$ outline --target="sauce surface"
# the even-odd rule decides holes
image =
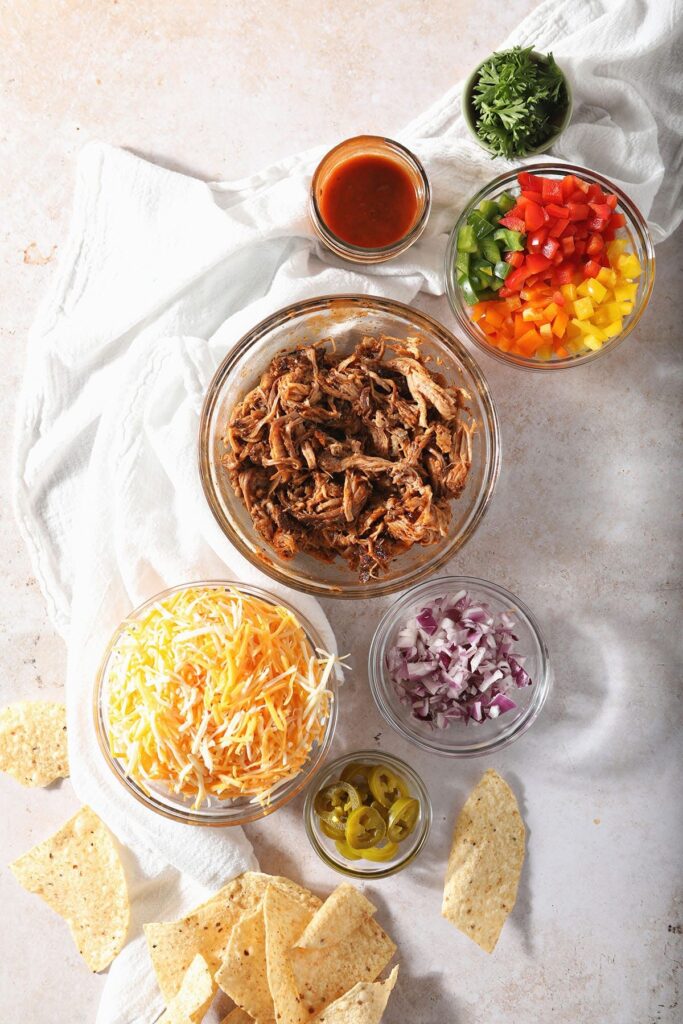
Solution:
[[[320,214],[328,229],[345,242],[363,248],[379,248],[396,242],[405,236],[413,226],[418,210],[418,198],[411,175],[395,160],[380,155],[369,154],[352,157],[338,165],[330,174],[324,183],[318,199]]]

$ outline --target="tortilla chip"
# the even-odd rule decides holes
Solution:
[[[253,1024],[253,1021],[249,1014],[244,1011],[241,1008],[237,1007],[228,1013],[221,1023],[222,1024]]]
[[[387,1003],[396,981],[398,970],[396,965],[385,982],[360,982],[332,1004],[315,1020],[314,1024],[379,1024],[386,1008]]]
[[[442,908],[444,916],[488,953],[493,952],[503,926],[516,901],[519,880],[525,855],[525,829],[514,794],[505,781],[493,770],[488,770],[468,798],[457,820],[447,870]]]
[[[206,902],[178,921],[145,924],[144,929],[150,954],[161,992],[167,1005],[179,990],[184,975],[196,954],[200,952],[205,959],[212,974],[216,973],[226,952],[233,927],[246,914],[252,913],[260,904],[269,884],[291,895],[310,909],[311,915],[320,905],[320,900],[307,890],[286,878],[254,872],[246,872],[231,881]]]
[[[309,1012],[309,1019],[320,1012],[359,982],[372,982],[377,978],[395,953],[396,948],[394,944],[373,918],[366,917],[360,925],[340,942],[329,947],[309,949],[296,948],[291,951],[291,961],[299,992]]]
[[[252,913],[244,915],[234,926],[223,962],[215,976],[216,981],[223,991],[227,993],[240,1008],[244,1008],[257,1024],[266,1024],[273,1021],[275,1013],[273,1001],[268,984],[266,960],[266,938],[263,905]]]
[[[323,948],[340,942],[350,933],[356,930],[365,919],[374,915],[377,908],[353,886],[348,883],[342,883],[328,898],[316,913],[296,945],[302,948]]]
[[[27,701],[13,704],[0,709],[0,770],[11,775],[24,786],[31,787],[46,786],[59,778],[68,776],[69,772],[67,751],[66,710],[63,704],[39,701]]]
[[[311,910],[289,894],[269,885],[264,899],[263,908],[265,928],[267,977],[278,1024],[305,1024],[311,1019],[307,1009],[299,995],[290,957],[293,945],[302,934],[313,915]]]
[[[107,967],[124,945],[129,922],[129,906],[125,875],[112,835],[93,811],[86,805],[51,838],[38,845],[9,866],[23,888],[42,897],[68,924],[77,947],[91,970],[97,972]]]
[[[197,1024],[201,1021],[213,999],[216,987],[205,959],[198,953],[185,974],[178,992],[171,1001],[166,1011],[156,1024]]]

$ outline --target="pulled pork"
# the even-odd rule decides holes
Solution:
[[[429,546],[446,534],[451,515],[450,501],[462,494],[471,464],[474,424],[467,410],[468,392],[446,383],[442,376],[429,370],[422,358],[418,338],[397,339],[365,337],[350,355],[340,357],[324,343],[275,356],[255,388],[234,408],[227,430],[225,463],[234,492],[243,500],[258,532],[281,557],[290,558],[301,550],[329,563],[341,555],[364,582],[387,571],[391,560],[417,543]]]

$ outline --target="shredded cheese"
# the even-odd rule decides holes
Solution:
[[[328,685],[336,657],[313,649],[304,630],[291,611],[231,588],[196,587],[186,587],[150,607],[141,618],[129,621],[117,641],[112,654],[106,689],[107,724],[110,753],[140,785],[166,786],[170,792],[192,798],[194,808],[213,798],[224,800],[248,796],[267,802],[275,786],[299,773],[315,743],[322,739],[330,710],[331,692]]]

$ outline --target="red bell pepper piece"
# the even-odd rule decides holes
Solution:
[[[588,204],[570,201],[568,204],[569,219],[575,221],[588,219],[590,212]]]
[[[597,183],[590,183],[587,191],[587,195],[590,202],[604,203],[605,199],[605,195]]]
[[[570,229],[569,227],[572,222],[565,218],[566,219],[556,219],[552,224],[549,230],[549,235],[558,238]]]
[[[573,174],[569,174],[564,177],[561,182],[562,198],[563,203],[566,204],[571,195],[576,191],[576,180]]]
[[[561,219],[565,219],[569,217],[569,210],[564,206],[558,205],[554,203],[549,203],[545,208],[550,216]]]
[[[558,306],[563,307],[565,304],[565,298],[563,294],[558,290],[553,292],[553,300]]]
[[[605,219],[596,216],[591,218],[587,221],[587,227],[593,232],[602,232],[606,227],[609,222]]]
[[[618,204],[618,200],[616,194],[607,194],[605,201],[610,208],[615,211]]]
[[[522,204],[518,202],[507,214],[506,216],[515,218],[519,220],[524,221],[524,214],[526,203]]]
[[[529,172],[520,172],[517,178],[520,188],[537,192],[540,192],[542,187],[537,176]]]
[[[597,277],[598,274],[601,268],[601,264],[591,258],[585,265],[583,269],[584,275],[587,277]]]
[[[610,207],[605,203],[601,203],[589,202],[589,206],[597,218],[607,221],[611,215]]]
[[[599,234],[595,233],[590,235],[586,249],[587,254],[592,257],[601,252],[604,247],[604,242],[602,236]]]
[[[524,262],[524,253],[520,251],[516,251],[514,252],[509,252],[505,253],[504,258],[505,262],[509,263],[514,268],[519,268]]]
[[[525,208],[524,213],[526,229],[530,232],[538,230],[545,223],[545,219],[543,215],[543,211],[540,205],[534,202],[529,202]]]
[[[626,221],[625,215],[622,213],[613,213],[610,218],[608,224],[608,228],[612,230],[619,229],[617,228],[625,227]]]
[[[527,250],[530,252],[539,252],[541,249],[548,236],[547,230],[544,227],[527,234]]]
[[[511,291],[518,291],[524,283],[530,272],[526,264],[525,264],[509,273],[505,281],[505,287]]]
[[[503,226],[515,231],[525,233],[526,229],[525,221],[519,218],[508,215],[501,219],[499,223]]]
[[[541,178],[542,190],[542,195],[544,203],[562,203],[562,184],[561,179],[544,178]]]
[[[526,266],[530,274],[537,274],[548,268],[550,265],[550,259],[540,253],[530,253],[526,259]]]
[[[576,271],[576,267],[572,263],[566,262],[563,265],[558,267],[555,272],[555,279],[557,284],[562,285],[571,283],[574,275]]]
[[[554,237],[549,237],[543,245],[541,251],[543,255],[550,260],[552,260],[560,247],[560,243]]]

